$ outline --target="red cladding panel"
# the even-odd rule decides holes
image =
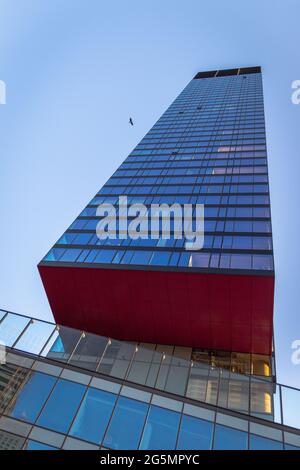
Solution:
[[[270,354],[272,345],[274,282],[274,276],[265,276],[226,274],[104,269],[84,267],[64,267],[40,265],[39,270],[56,322],[64,325],[121,340],[146,342],[204,348]]]

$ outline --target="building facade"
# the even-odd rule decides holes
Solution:
[[[274,266],[262,81],[260,67],[198,73],[71,225],[39,264],[39,270],[57,324],[0,310],[0,340],[7,348],[0,370],[0,448],[37,449],[163,449],[271,449],[275,450],[300,449],[299,390],[277,384],[273,342]],[[191,209],[185,222],[190,231],[197,222],[197,205],[204,205],[204,246],[196,250],[175,234],[180,212],[173,211],[168,221],[170,230],[168,238],[164,236],[165,218],[160,218],[154,236],[150,236],[152,204],[159,205],[190,205]],[[139,236],[134,237],[127,235],[135,216],[127,208],[134,203],[147,209],[140,221]],[[117,217],[115,238],[99,238],[99,223],[110,223]],[[108,212],[99,214],[99,206],[104,204]]]
[[[54,316],[58,323],[123,340],[269,355],[272,351],[274,274],[262,81],[260,67],[201,73],[196,75],[59,240],[38,266]],[[161,227],[157,238],[133,239],[128,236],[100,240],[95,232],[101,218],[97,214],[98,204],[112,204],[117,206],[120,196],[126,196],[129,204],[144,204],[148,209],[151,204],[204,204],[204,248],[197,251],[186,250],[184,238],[176,239],[173,234],[165,240],[161,235]],[[122,206],[116,209],[126,228],[131,220],[125,220]],[[195,211],[192,212],[191,223],[195,222]]]
[[[188,351],[182,348],[122,342],[4,311],[0,311],[0,339],[7,345],[5,362],[0,367],[0,447],[4,449],[59,449],[158,450],[249,449],[300,450],[300,423],[299,404],[300,391],[274,382],[274,377],[241,374],[235,371],[234,365],[227,369],[188,359]]]

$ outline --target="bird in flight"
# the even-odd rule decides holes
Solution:
[[[133,126],[134,125],[133,122],[132,118],[130,116],[129,123]]]

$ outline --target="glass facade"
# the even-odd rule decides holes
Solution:
[[[95,196],[45,257],[43,263],[105,264],[156,267],[161,266],[173,269],[206,270],[219,270],[274,271],[273,255],[264,112],[262,80],[259,67],[251,70],[236,70],[226,76],[220,72],[210,76],[199,74],[190,82],[102,188]],[[200,253],[185,251],[184,240],[174,238],[174,226],[176,215],[171,219],[171,237],[165,240],[161,235],[162,226],[156,239],[141,237],[132,240],[128,237],[100,240],[96,234],[96,228],[101,216],[97,215],[97,205],[108,203],[116,206],[116,213],[120,218],[116,228],[118,234],[129,226],[132,217],[125,217],[124,208],[118,205],[118,196],[128,196],[128,204],[143,203],[149,210],[150,204],[205,204],[205,234],[204,247]],[[188,221],[192,227],[195,220],[195,208]],[[141,228],[141,234],[150,224],[149,220]]]
[[[158,428],[163,421],[155,410],[149,415],[145,403],[135,403],[130,395],[119,400],[106,389],[100,391],[92,384],[88,387],[89,379],[84,377],[81,373],[93,373],[108,380],[118,380],[133,386],[141,386],[153,393],[164,393],[189,400],[198,405],[204,404],[240,414],[244,420],[246,416],[261,419],[265,422],[300,429],[300,420],[295,407],[300,398],[300,390],[274,383],[275,377],[270,374],[268,357],[255,355],[239,358],[237,353],[208,352],[164,345],[152,345],[121,342],[45,322],[44,328],[39,327],[43,333],[39,338],[39,343],[43,345],[41,352],[36,354],[36,343],[32,343],[31,350],[26,343],[23,351],[19,346],[25,344],[21,337],[28,337],[28,325],[32,325],[36,320],[6,311],[0,322],[0,341],[9,336],[5,319],[9,318],[14,333],[16,323],[24,326],[23,332],[19,332],[12,350],[22,355],[2,365],[0,377],[0,412],[12,418],[31,424],[35,423],[55,432],[66,433],[68,428],[70,437],[78,439],[87,436],[90,443],[98,446],[102,441],[107,447],[117,449],[121,442],[130,448],[139,440],[141,423],[148,423],[146,429]],[[178,445],[185,447],[188,438],[192,444],[195,438],[204,449],[209,445],[208,430],[203,434],[203,429],[210,427],[205,423],[186,418],[181,421],[182,431]],[[55,371],[71,367],[79,373],[63,371],[58,382],[48,361],[56,365]],[[24,354],[48,362],[35,368],[27,365],[29,360]],[[132,424],[130,432],[118,423],[126,420],[129,415]],[[152,442],[154,438],[148,429],[142,440]]]
[[[65,363],[62,367],[37,356],[26,356],[17,352],[7,352],[6,365],[0,366],[0,377],[6,376],[8,367],[11,371],[11,375],[18,384],[17,390],[10,394],[11,383],[1,387],[0,396],[2,411],[0,418],[0,448],[5,449],[53,450],[58,449],[106,449],[119,450],[142,449],[146,450],[233,449],[245,450],[250,449],[287,449],[300,450],[300,422],[297,429],[236,413],[231,413],[218,406],[210,406],[178,396],[158,392],[150,387],[137,388],[126,380],[110,380],[95,372],[91,375],[76,366],[75,370]]]

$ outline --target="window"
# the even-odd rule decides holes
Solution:
[[[210,450],[212,445],[212,438],[213,424],[210,422],[204,420],[189,416],[183,415],[181,424],[177,449],[182,450]]]
[[[283,450],[283,446],[282,442],[280,442],[266,438],[250,434],[250,450]]]
[[[235,249],[251,249],[252,247],[252,238],[250,237],[233,237],[233,241],[232,248]]]
[[[253,255],[253,269],[266,270],[272,270],[273,268],[273,264],[272,257],[269,255]]]
[[[231,256],[231,268],[242,269],[251,269],[251,255],[244,255],[234,254],[232,255]]]
[[[61,379],[57,384],[54,389],[42,413],[37,422],[38,425],[63,433],[67,433],[69,427],[84,394],[86,387],[80,384]]]
[[[189,262],[189,266],[192,267],[208,267],[209,263],[210,255],[210,253],[195,253],[197,254],[192,254]]]
[[[110,417],[117,397],[114,394],[93,388],[89,388],[80,407],[73,425],[70,432],[70,435],[92,442],[96,444],[100,444],[107,426]]]
[[[58,450],[57,448],[50,446],[46,444],[31,440],[29,440],[26,444],[25,448],[23,449],[28,450]]]
[[[13,406],[10,410],[10,416],[27,422],[34,423],[41,409],[49,395],[56,381],[55,377],[37,372],[35,372],[30,374],[25,383],[15,396],[13,402]]]
[[[246,450],[248,447],[248,433],[244,432],[234,429],[220,425],[216,425],[215,431],[214,442],[214,450]]]
[[[77,258],[81,251],[82,250],[78,249],[73,248],[73,249],[70,248],[66,250],[62,256],[61,255],[60,261],[67,262],[74,262]]]
[[[116,252],[114,251],[116,250],[100,250],[97,255],[93,262],[98,263],[110,263],[112,260]]]
[[[74,350],[81,336],[81,331],[66,327],[58,326],[56,331],[52,337],[50,342],[46,346],[42,352],[42,356],[48,357],[55,360],[63,362],[67,362]]]
[[[133,255],[131,260],[130,263],[131,264],[141,265],[148,264],[152,253],[151,251],[135,251]]]
[[[124,449],[128,450],[137,449],[148,409],[148,405],[144,403],[124,397],[120,397],[117,404],[113,417],[103,443],[103,446],[114,449]]]
[[[31,320],[29,325],[18,341],[14,347],[17,349],[38,355],[53,331],[55,327],[53,324],[51,324],[35,320]]]
[[[165,450],[171,450],[175,448],[180,416],[178,413],[155,406],[151,406],[144,430],[142,439],[140,449]]]
[[[167,266],[170,256],[171,253],[169,252],[163,252],[158,251],[154,252],[150,262],[150,265],[156,265]]]
[[[85,333],[82,337],[73,354],[71,359],[70,364],[79,366],[91,370],[95,370],[101,358],[107,344],[108,339],[103,337],[97,336],[89,333]]]
[[[0,339],[6,346],[11,347],[15,342],[28,324],[31,319],[17,315],[12,314],[8,314],[2,321],[0,325]]]

